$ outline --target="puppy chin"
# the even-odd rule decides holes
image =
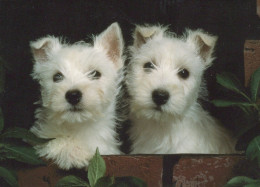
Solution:
[[[176,118],[174,114],[173,113],[169,113],[162,107],[163,108],[155,107],[147,108],[139,109],[138,112],[134,111],[131,113],[134,113],[136,117],[137,118],[141,118],[139,119],[145,118],[150,120],[154,120],[160,122],[171,121],[175,119]]]
[[[62,113],[61,118],[61,119],[70,123],[82,123],[88,121],[94,121],[93,118],[93,114],[89,112],[88,111],[81,108],[79,108],[73,107],[69,108]]]

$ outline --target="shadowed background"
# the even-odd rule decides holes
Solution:
[[[217,59],[214,62],[214,66],[207,71],[205,76],[208,81],[209,94],[210,98],[217,98],[221,92],[216,88],[216,84],[214,79],[215,73],[226,71],[235,73],[242,82],[244,80],[243,59],[243,47],[245,39],[259,39],[259,20],[256,14],[256,0],[214,0],[210,1],[200,0],[115,0],[108,1],[104,0],[87,1],[85,0],[71,1],[64,0],[60,1],[44,0],[40,1],[30,0],[27,1],[0,1],[0,55],[4,60],[6,64],[6,82],[4,95],[1,96],[1,102],[5,117],[5,128],[9,127],[16,126],[29,128],[33,123],[35,106],[33,104],[39,97],[39,88],[36,82],[33,81],[30,76],[33,64],[29,46],[29,41],[35,40],[46,35],[63,36],[71,43],[85,39],[88,41],[92,34],[96,35],[101,32],[113,22],[117,21],[121,26],[126,45],[131,43],[131,34],[134,28],[134,24],[152,23],[157,23],[168,25],[170,29],[180,35],[187,27],[193,29],[201,28],[219,37],[216,52]],[[209,107],[211,112],[229,126],[233,119],[239,116],[239,112],[231,115],[226,108],[226,110]]]

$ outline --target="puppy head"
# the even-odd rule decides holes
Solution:
[[[129,93],[131,97],[131,110],[137,117],[142,116],[147,118],[151,118],[159,120],[171,118],[181,118],[190,107],[196,102],[201,88],[202,76],[205,69],[210,66],[213,59],[214,48],[217,38],[206,33],[201,30],[192,31],[188,29],[184,36],[179,38],[168,32],[166,28],[159,26],[144,26],[146,27],[137,26],[134,32],[134,44],[129,48],[130,54],[130,63],[127,72],[126,81]]]
[[[110,104],[114,101],[117,90],[117,77],[119,69],[121,68],[123,64],[122,60],[123,42],[121,31],[117,23],[114,23],[94,39],[94,44],[92,45],[81,42],[72,45],[66,44],[59,39],[51,36],[44,37],[30,44],[33,56],[35,61],[32,75],[34,79],[38,80],[41,86],[42,102],[43,106],[53,111],[56,115],[60,115],[65,120],[72,122],[79,122],[87,120],[94,120],[102,115],[107,109]]]

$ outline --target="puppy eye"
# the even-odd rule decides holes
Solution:
[[[152,69],[155,69],[155,67],[153,63],[152,62],[148,62],[144,64],[143,67],[146,72],[151,72]]]
[[[99,71],[93,70],[95,71],[92,71],[89,75],[90,78],[94,80],[95,79],[99,79],[101,77],[101,73]]]
[[[189,76],[189,71],[188,70],[184,68],[185,69],[182,69],[178,72],[178,76],[183,79],[187,79]]]
[[[57,83],[58,82],[62,81],[64,78],[63,74],[59,72],[53,75],[53,81]]]

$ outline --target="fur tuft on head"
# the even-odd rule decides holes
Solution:
[[[159,25],[157,26],[152,26],[147,24],[143,26],[137,25],[136,26],[135,30],[133,34],[134,42],[133,46],[136,48],[139,48],[144,44],[151,39],[155,37],[162,37],[165,32],[166,32],[168,28]]]
[[[36,41],[30,42],[30,45],[33,56],[35,60],[35,62],[41,62],[39,63],[45,62],[49,60],[49,57],[50,53],[57,52],[61,47],[62,46],[59,39],[53,36],[49,36],[41,38]]]
[[[215,46],[218,38],[219,37],[211,35],[200,29],[199,29],[194,31],[190,30],[186,30],[186,40],[197,52],[204,62],[206,67],[209,67],[214,59],[213,55]]]
[[[122,67],[123,63],[121,58],[123,53],[124,45],[123,39],[120,27],[119,26],[116,22],[112,24],[104,31],[98,36],[95,38],[94,47],[103,49],[106,53],[110,59],[115,65],[117,69],[123,68]]]

